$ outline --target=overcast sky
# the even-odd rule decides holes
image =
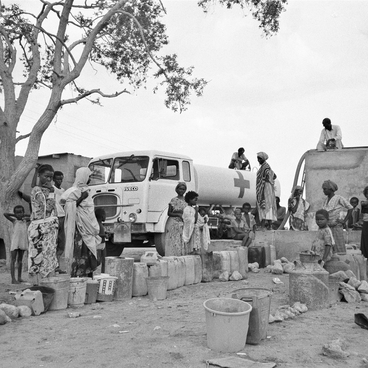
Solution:
[[[117,151],[147,149],[156,149],[190,155],[195,163],[227,167],[233,152],[243,145],[251,164],[256,165],[256,153],[263,150],[269,154],[269,163],[279,177],[282,189],[281,203],[285,205],[290,192],[297,163],[304,152],[315,148],[321,131],[323,118],[330,117],[333,124],[341,125],[344,146],[368,146],[368,1],[289,0],[287,11],[281,15],[279,33],[270,39],[264,38],[255,20],[248,14],[238,9],[228,10],[216,5],[206,14],[191,0],[182,1],[162,0],[168,12],[164,19],[170,43],[166,51],[178,53],[180,63],[186,66],[195,65],[195,75],[210,81],[201,98],[193,97],[189,110],[179,115],[165,108],[162,94],[152,94],[152,85],[131,95],[122,95],[116,99],[103,101],[103,107],[94,106],[86,101],[63,108],[44,136],[39,155],[57,152],[69,152],[92,157]],[[26,134],[37,119],[46,99],[44,93],[33,93],[19,127],[21,134]],[[95,72],[89,71],[83,78],[84,84],[112,92],[119,90],[119,85],[105,71]],[[20,142],[16,154],[24,154],[26,142]]]

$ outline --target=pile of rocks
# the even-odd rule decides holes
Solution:
[[[292,305],[292,306],[289,305],[279,306],[274,315],[270,314],[269,319],[269,323],[278,322],[282,322],[282,321],[287,319],[292,318],[308,311],[308,309],[306,305],[302,303],[298,302],[297,302]]]
[[[346,302],[350,303],[364,301],[368,301],[368,282],[364,280],[362,281],[358,280],[352,271],[348,270],[349,271],[339,271],[335,273],[330,275],[330,277],[335,277],[340,279],[339,286],[339,292],[345,300]]]
[[[29,307],[24,305],[20,306],[16,306],[8,304],[4,303],[0,304],[0,325],[3,325],[17,318],[22,317],[29,317],[32,315],[32,311]]]
[[[286,257],[283,257],[274,261],[273,260],[273,265],[269,265],[265,268],[265,272],[270,272],[274,274],[278,274],[279,275],[285,273],[289,273],[295,270],[295,264],[287,259]]]

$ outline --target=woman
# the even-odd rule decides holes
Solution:
[[[331,229],[335,243],[334,253],[342,254],[346,254],[345,242],[343,234],[343,226],[347,219],[347,215],[344,214],[345,210],[349,210],[353,208],[351,204],[343,197],[339,195],[335,195],[335,191],[338,191],[338,186],[333,182],[327,179],[322,186],[323,192],[327,197],[323,204],[323,208],[328,212],[329,218],[328,225]]]
[[[198,254],[201,248],[200,239],[200,231],[197,223],[198,219],[198,208],[197,204],[198,198],[198,194],[193,191],[189,191],[185,196],[185,200],[188,205],[184,208],[183,215],[183,234],[184,248],[185,254]]]
[[[270,228],[273,221],[277,221],[277,211],[275,195],[275,183],[276,175],[266,161],[268,159],[268,155],[264,152],[258,152],[257,155],[257,159],[260,165],[261,165],[257,172],[256,185],[257,208],[260,222],[263,231],[265,227]]]
[[[38,169],[38,184],[31,190],[31,203],[32,209],[31,218],[31,222],[28,228],[29,250],[29,256],[28,263],[29,267],[28,271],[31,277],[35,277],[35,284],[39,284],[39,275],[43,278],[54,275],[54,271],[58,267],[58,263],[56,255],[58,228],[58,222],[54,194],[54,189],[51,183],[53,178],[54,171],[51,165],[41,165]]]
[[[306,220],[306,214],[310,207],[309,203],[302,198],[303,188],[300,186],[296,186],[294,190],[293,197],[289,198],[288,205],[288,209],[290,213],[290,217],[289,222],[291,230],[300,231],[308,230],[305,220]]]
[[[168,213],[169,218],[168,231],[169,242],[165,248],[165,256],[178,256],[185,255],[182,236],[183,230],[183,211],[187,204],[184,199],[184,194],[188,188],[184,182],[179,182],[175,189],[177,196],[172,199],[169,204]]]
[[[245,170],[249,165],[249,170],[251,170],[250,164],[248,159],[246,158],[244,154],[245,150],[243,147],[240,147],[237,152],[234,152],[232,156],[231,161],[229,165],[229,168],[232,169],[241,170]]]
[[[87,167],[77,169],[75,181],[72,187],[63,193],[61,197],[61,203],[65,205],[65,234],[66,238],[65,255],[67,266],[71,273],[71,277],[88,276],[96,269],[99,264],[97,260],[97,244],[101,244],[101,238],[98,236],[100,228],[94,212],[94,204],[89,192],[88,184],[92,173]]]

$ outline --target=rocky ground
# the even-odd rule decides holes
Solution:
[[[354,314],[359,312],[368,315],[368,302],[354,303],[339,303],[330,308],[317,311],[311,311],[282,322],[270,324],[267,333],[267,338],[258,345],[246,345],[239,356],[235,353],[222,353],[210,350],[206,343],[206,323],[203,302],[210,298],[231,296],[233,290],[246,287],[267,288],[273,291],[271,302],[271,314],[280,306],[288,303],[288,274],[278,276],[284,284],[274,284],[273,280],[274,275],[262,271],[258,273],[250,273],[247,281],[203,283],[179,288],[168,292],[166,300],[154,302],[147,297],[134,298],[124,302],[101,302],[78,309],[81,315],[79,318],[69,318],[68,313],[72,310],[53,311],[37,316],[21,318],[0,327],[1,367],[21,368],[36,367],[142,367],[206,367],[206,360],[229,356],[236,356],[262,362],[276,362],[278,367],[302,368],[325,367],[366,367],[368,332],[354,323]],[[346,351],[350,354],[346,359],[337,359],[322,355],[322,346],[340,337],[345,339],[347,343]],[[8,291],[19,289],[19,285],[10,285],[10,277],[5,268],[0,267],[0,303],[12,301]]]

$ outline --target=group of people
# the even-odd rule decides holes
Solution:
[[[39,284],[42,278],[51,277],[58,273],[70,273],[71,277],[90,276],[100,263],[104,261],[105,249],[104,240],[105,236],[102,224],[106,216],[104,209],[95,209],[93,201],[89,193],[88,185],[92,172],[86,167],[79,168],[76,172],[75,180],[73,186],[65,191],[62,187],[63,175],[60,171],[55,171],[51,165],[41,165],[36,168],[36,175],[38,179],[31,191],[30,196],[20,193],[23,199],[29,201],[31,209],[31,216],[27,217],[23,206],[19,205],[14,208],[13,213],[4,213],[5,217],[15,225],[11,242],[11,275],[12,283],[19,283],[23,281],[21,277],[23,256],[25,251],[28,250],[28,270],[31,281],[35,284]],[[60,269],[60,258],[64,251],[67,271]],[[18,280],[15,276],[15,268],[16,262],[18,267]]]
[[[203,251],[207,250],[210,243],[210,239],[207,210],[202,207],[198,207],[197,203],[199,195],[193,191],[187,191],[187,186],[185,182],[179,182],[175,189],[177,196],[170,201],[168,208],[168,215],[171,220],[169,223],[168,234],[169,244],[165,249],[165,255],[170,256],[179,256],[191,254],[199,254]]]

